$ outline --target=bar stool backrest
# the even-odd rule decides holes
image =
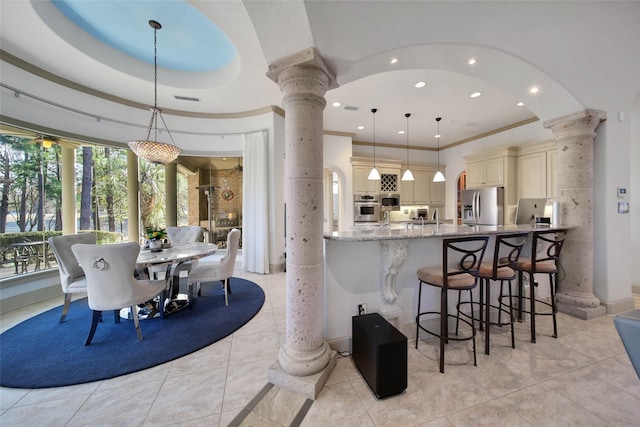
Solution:
[[[489,236],[474,236],[472,237],[463,237],[448,239],[443,239],[443,282],[444,288],[449,288],[448,284],[450,280],[456,280],[456,277],[464,274],[472,275],[475,279],[477,284],[478,273],[481,265],[489,238]]]
[[[533,231],[532,236],[531,265],[532,273],[536,273],[539,266],[547,265],[552,261],[556,266],[566,237],[567,230],[559,229],[555,230]],[[545,269],[540,272],[549,272]]]
[[[522,232],[520,233],[499,234],[495,236],[496,241],[495,242],[493,258],[492,280],[499,280],[499,271],[509,268],[514,271],[523,248],[527,241],[529,232]]]

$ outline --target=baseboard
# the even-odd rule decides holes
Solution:
[[[635,309],[635,301],[633,297],[632,297],[612,302],[601,302],[601,306],[605,307],[607,315],[614,315]]]
[[[632,284],[632,293],[635,294],[640,295],[640,283],[635,283],[637,284]]]
[[[52,298],[59,297],[61,306],[63,302],[63,294],[59,283],[54,285],[36,289],[21,293],[8,297],[4,297],[0,299],[0,311],[5,312],[17,309],[42,301]]]

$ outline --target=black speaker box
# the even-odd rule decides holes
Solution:
[[[378,399],[401,393],[407,388],[407,338],[380,315],[375,313],[352,317],[352,358],[356,366]]]

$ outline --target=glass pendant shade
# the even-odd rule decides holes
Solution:
[[[375,151],[376,147],[375,138],[375,114],[378,110],[374,107],[371,111],[373,115],[373,155],[374,153],[373,162],[373,167],[370,172],[368,176],[368,180],[380,180],[381,178],[379,172],[376,167],[376,160]]]
[[[156,21],[150,19],[149,24],[154,30],[154,106],[151,110],[152,114],[150,122],[147,131],[146,139],[142,140],[133,140],[127,143],[132,151],[140,158],[156,164],[167,164],[173,162],[183,150],[173,144],[156,141],[158,132],[157,125],[158,118],[160,118],[172,142],[173,140],[171,134],[164,121],[161,110],[157,106],[157,31],[162,26]],[[155,140],[150,139],[152,129],[155,129]]]
[[[437,123],[437,134],[438,142],[437,146],[438,150],[438,163],[437,165],[438,169],[435,175],[434,174],[433,182],[445,182],[446,180],[444,175],[439,169],[440,164],[439,159],[439,146],[440,136],[439,124],[441,120],[441,117],[438,117],[435,119]]]
[[[373,167],[370,172],[368,176],[368,180],[380,180],[381,178],[381,177],[378,170],[374,167]]]
[[[405,116],[407,119],[406,132],[407,148],[406,152],[407,156],[407,168],[402,176],[401,180],[404,181],[414,181],[414,177],[409,167],[409,125],[408,127],[409,121],[410,113],[406,113]]]

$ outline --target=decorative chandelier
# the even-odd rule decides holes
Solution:
[[[373,115],[373,156],[374,154],[373,163],[373,167],[370,172],[368,176],[368,180],[380,180],[381,178],[380,174],[376,167],[376,156],[375,152],[376,148],[375,137],[375,114],[378,110],[374,107],[371,111]]]
[[[406,112],[405,116],[407,120],[406,130],[407,148],[407,168],[402,176],[401,180],[404,181],[414,181],[414,177],[410,169],[409,164],[409,118],[411,114]]]
[[[157,30],[161,29],[161,24],[154,20],[150,20],[149,24],[154,30],[154,107],[150,109],[152,113],[147,132],[146,139],[142,140],[132,140],[127,144],[138,157],[156,164],[167,164],[173,162],[182,151],[175,143],[162,115],[162,111],[157,106]],[[158,117],[159,117],[171,140],[172,144],[157,141],[158,127]],[[150,139],[152,127],[154,130],[154,140]]]
[[[445,177],[441,171],[440,172],[439,153],[439,143],[441,135],[439,129],[439,124],[441,120],[441,117],[438,117],[435,119],[437,123],[437,133],[436,137],[438,140],[437,149],[438,147],[438,155],[437,160],[438,158],[437,171],[435,175],[434,174],[433,182],[442,182],[446,181]]]

